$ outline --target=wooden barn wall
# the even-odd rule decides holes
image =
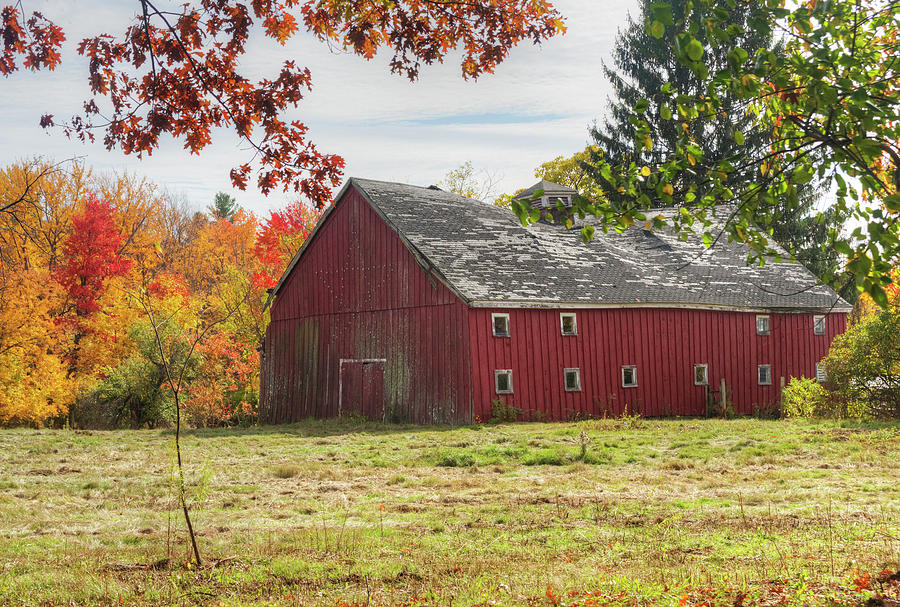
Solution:
[[[471,419],[471,385],[467,361],[468,349],[467,308],[448,288],[426,273],[394,232],[355,190],[349,190],[317,233],[273,303],[263,352],[260,418],[266,423],[283,423],[310,417],[338,416],[341,394],[340,359],[384,359],[385,418],[420,423],[458,422]]]
[[[824,357],[833,338],[845,330],[846,314],[828,314],[825,335],[813,335],[813,314],[770,314],[770,336],[756,335],[756,313],[678,309],[635,308],[554,310],[520,309],[470,309],[469,324],[474,386],[474,411],[482,420],[491,417],[491,401],[495,398],[494,369],[513,369],[513,394],[501,396],[505,402],[525,410],[524,419],[568,420],[582,416],[620,415],[625,409],[646,416],[699,415],[705,414],[705,389],[693,383],[693,364],[708,364],[710,389],[717,389],[723,376],[737,413],[746,414],[779,400],[781,376],[788,382],[792,376],[815,377],[815,363]],[[492,312],[509,313],[511,337],[492,336]],[[564,391],[564,368],[580,368],[582,391]],[[578,336],[561,336],[560,312],[576,313]],[[623,388],[621,384],[621,365],[637,365],[638,387]],[[773,385],[757,386],[757,365],[771,364]]]

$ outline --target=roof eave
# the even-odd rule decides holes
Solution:
[[[502,300],[472,299],[468,305],[474,308],[508,308],[531,309],[607,309],[648,308],[689,309],[721,311],[733,311],[759,313],[848,313],[853,309],[847,305],[819,306],[739,306],[709,303],[671,302],[621,302],[613,303],[591,302],[576,302],[541,300]]]

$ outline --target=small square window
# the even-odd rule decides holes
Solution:
[[[561,329],[562,335],[577,335],[577,330],[576,315],[573,313],[562,313],[560,315]]]
[[[708,385],[708,364],[694,364],[694,385],[700,386],[704,386]]]
[[[756,329],[757,335],[770,335],[770,320],[768,315],[758,315],[756,318]]]
[[[825,335],[825,321],[826,317],[823,315],[815,315],[813,318],[813,331],[815,335]]]
[[[622,387],[635,387],[638,385],[637,380],[637,366],[621,366],[622,378]]]
[[[771,385],[771,365],[758,365],[758,385]]]
[[[497,337],[509,337],[510,333],[509,314],[503,313],[494,313],[492,316],[492,325],[493,335]]]
[[[827,383],[827,370],[823,363],[816,363],[815,368],[815,378],[817,382],[822,383]]]
[[[581,391],[580,374],[580,369],[576,368],[565,368],[564,373],[565,391]]]
[[[505,370],[495,370],[495,390],[497,394],[513,394],[513,387],[512,370],[507,369]]]

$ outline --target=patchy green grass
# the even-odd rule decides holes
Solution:
[[[633,418],[560,424],[516,424],[462,428],[391,426],[345,422],[308,422],[289,426],[188,432],[183,447],[204,568],[193,571],[172,482],[172,434],[165,431],[82,432],[13,430],[0,432],[0,604],[153,605],[187,604],[234,605],[437,604],[762,604],[858,604],[880,588],[878,572],[900,566],[900,425],[789,421],[643,420]]]

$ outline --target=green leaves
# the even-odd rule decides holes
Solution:
[[[685,52],[688,57],[693,61],[699,61],[703,57],[704,51],[703,46],[697,39],[692,39],[685,48]]]
[[[648,34],[657,39],[662,38],[665,34],[665,30],[666,26],[674,26],[674,21],[671,4],[664,2],[660,3],[654,3],[650,5],[650,14],[646,31]]]
[[[869,294],[874,302],[878,304],[882,308],[887,308],[889,304],[887,293],[885,291],[881,286],[876,284],[871,286],[868,290]]]
[[[747,51],[740,47],[736,47],[727,53],[727,60],[731,68],[735,70],[739,69],[747,62],[749,55]]]
[[[627,92],[616,107],[617,121],[597,139],[609,163],[597,166],[611,203],[597,212],[614,227],[625,217],[634,217],[634,209],[673,202],[686,205],[691,220],[706,222],[717,204],[736,204],[729,235],[751,246],[751,258],[758,261],[776,253],[771,242],[789,240],[792,255],[807,254],[806,261],[829,281],[846,270],[856,275],[857,284],[879,300],[900,254],[900,194],[896,190],[900,161],[900,91],[896,84],[896,27],[900,6],[837,0],[783,5],[783,0],[762,0],[758,3],[675,0],[665,3],[644,1],[645,22],[617,41],[622,58],[607,74]],[[835,194],[828,208],[814,207],[814,187]],[[691,224],[681,213],[671,220],[678,230]],[[665,69],[667,76],[663,86],[647,77]],[[848,223],[857,229],[849,236],[841,227]],[[772,41],[773,31],[781,32],[777,46]]]
[[[658,21],[666,26],[674,26],[674,20],[671,3],[665,2],[658,2],[650,5],[650,12],[653,20]]]

